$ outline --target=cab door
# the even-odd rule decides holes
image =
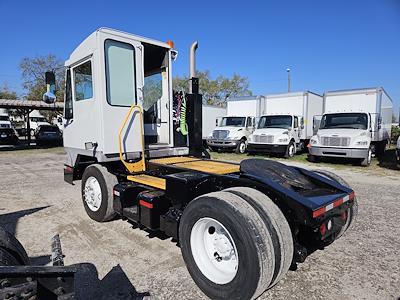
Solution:
[[[103,149],[105,155],[115,154],[119,153],[119,142],[118,140],[119,130],[125,119],[130,108],[134,104],[143,107],[143,47],[140,42],[121,37],[110,37],[106,35],[100,41],[104,45],[103,49],[104,67],[102,71],[104,75],[105,99],[101,99],[103,106],[102,114],[103,116]],[[143,116],[136,108],[128,119],[121,136],[123,153],[127,153],[128,158],[134,158],[139,156],[143,145]]]
[[[295,141],[296,144],[300,143],[300,134],[301,132],[299,126],[299,118],[296,116],[294,116],[293,121],[293,133],[294,131],[293,137]]]

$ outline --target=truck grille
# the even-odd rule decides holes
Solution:
[[[321,144],[325,146],[332,146],[341,147],[345,147],[349,146],[350,142],[350,137],[321,137]]]
[[[227,138],[227,137],[229,133],[229,131],[227,130],[214,130],[212,136],[213,134],[213,138],[218,139],[223,139]]]
[[[274,136],[272,135],[254,135],[253,138],[254,136],[254,141],[260,143],[265,143],[272,144],[274,141]]]

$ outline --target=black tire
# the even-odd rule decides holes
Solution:
[[[344,233],[353,227],[358,215],[358,203],[356,197],[355,197],[353,201],[353,206],[348,209],[346,222],[337,236],[336,239],[340,238]],[[313,170],[313,172],[317,173],[331,180],[335,181],[344,186],[348,188],[351,188],[347,181],[346,181],[341,177],[332,172],[324,170]]]
[[[229,192],[217,192],[204,195],[197,198],[190,202],[185,209],[180,222],[179,231],[179,238],[183,257],[189,272],[199,288],[211,299],[253,299],[259,296],[269,287],[273,276],[275,264],[273,243],[267,227],[262,219],[253,207],[241,198]],[[211,218],[221,223],[229,233],[236,246],[238,257],[238,264],[237,271],[233,278],[228,282],[223,284],[219,284],[208,279],[202,272],[197,265],[192,253],[191,242],[191,234],[196,223],[204,218]]]
[[[246,187],[237,187],[228,189],[223,192],[230,192],[240,197],[251,205],[257,212],[263,220],[270,233],[274,247],[275,259],[275,268],[273,278],[270,287],[271,287],[278,283],[281,278],[286,274],[290,267],[293,259],[294,248],[292,235],[290,227],[284,215],[277,205],[266,195],[254,189]]]
[[[92,219],[99,222],[103,222],[108,221],[115,217],[116,213],[114,212],[113,205],[113,190],[114,186],[118,183],[117,177],[109,172],[104,166],[97,164],[93,164],[86,168],[82,176],[81,191],[83,204],[88,215]],[[90,208],[85,200],[85,188],[86,182],[90,177],[94,177],[98,182],[100,186],[101,192],[101,202],[99,208],[95,211]]]
[[[372,151],[371,146],[368,151],[368,156],[363,159],[362,159],[360,164],[364,167],[368,167],[370,164],[372,160]]]
[[[292,141],[291,140],[288,146],[284,155],[284,158],[292,158],[296,153],[296,146],[294,142]]]
[[[7,251],[6,249],[0,248],[0,266],[20,266],[21,264],[19,260],[15,257],[14,257],[12,252]]]
[[[29,259],[27,254],[24,248],[18,240],[11,234],[7,231],[0,227],[0,249],[2,249],[5,251],[15,259],[18,263],[18,265],[29,265]],[[0,265],[3,263],[0,258]],[[4,254],[4,257],[6,257],[6,254]],[[9,259],[6,260],[9,261]]]
[[[236,154],[244,154],[246,151],[246,141],[243,139],[241,139],[236,148],[235,151]]]

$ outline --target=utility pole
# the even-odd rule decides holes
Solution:
[[[288,76],[288,92],[292,91],[291,90],[291,79],[290,68],[288,68],[286,69]]]

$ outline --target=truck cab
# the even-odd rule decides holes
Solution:
[[[297,151],[301,150],[303,147],[301,143],[301,130],[304,129],[303,118],[295,115],[263,115],[259,121],[257,127],[253,133],[249,138],[248,147],[248,152],[260,152],[273,153],[285,155],[285,157],[293,157]]]
[[[372,129],[371,114],[364,112],[349,112],[347,113],[333,113],[323,114],[320,125],[316,135],[311,138],[309,146],[309,151],[311,159],[316,159],[312,156],[345,157],[362,159],[362,165],[369,165],[372,157],[371,139]]]
[[[10,128],[12,127],[10,119],[7,113],[0,113],[0,128]]]
[[[248,137],[253,133],[255,125],[255,116],[227,116],[222,118],[219,124],[210,134],[207,138],[207,145],[211,151],[219,149],[233,149],[237,153],[244,153],[246,152]]]

